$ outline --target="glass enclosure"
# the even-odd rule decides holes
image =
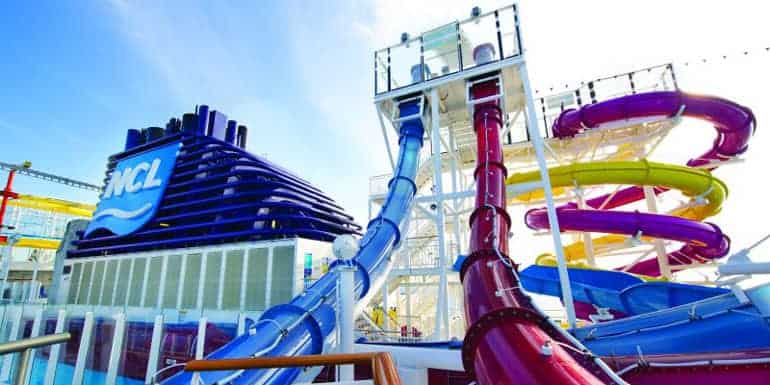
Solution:
[[[380,94],[468,69],[517,56],[521,54],[516,6],[512,5],[464,21],[451,23],[428,31],[415,38],[408,38],[400,44],[375,52],[375,93]],[[491,47],[491,55],[482,63],[476,63],[474,59],[474,50],[481,45]]]

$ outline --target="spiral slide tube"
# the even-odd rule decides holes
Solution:
[[[728,250],[729,242],[716,225],[696,221],[713,215],[719,211],[728,191],[724,183],[711,175],[709,171],[642,160],[636,161],[579,163],[566,166],[555,167],[549,170],[553,187],[567,187],[576,184],[583,186],[606,184],[628,184],[654,186],[677,189],[689,196],[701,198],[702,204],[676,211],[673,216],[633,213],[616,213],[608,211],[598,211],[590,213],[589,218],[605,225],[609,224],[607,216],[630,225],[623,233],[619,222],[610,224],[609,231],[600,231],[618,234],[634,235],[640,230],[643,235],[654,236],[658,234],[663,238],[688,242],[683,248],[670,254],[668,258],[671,265],[683,264],[693,260],[704,261],[708,258],[722,257]],[[577,210],[574,204],[569,204],[558,209],[560,224],[564,229],[580,231],[591,225],[579,219],[572,219],[580,213],[586,214],[589,212]],[[622,269],[633,273],[657,276],[661,274],[655,258]],[[527,213],[525,220],[531,228],[540,229],[548,227],[547,217],[544,209],[535,209]],[[507,179],[507,184],[539,180],[539,173],[530,172],[514,175]],[[680,255],[690,256],[684,259]],[[539,263],[543,262],[541,257]]]
[[[535,307],[527,296],[521,292],[515,267],[508,256],[508,233],[510,219],[505,209],[505,179],[507,171],[503,163],[499,133],[502,122],[499,101],[493,100],[477,104],[473,116],[476,135],[478,160],[474,174],[477,185],[476,207],[470,217],[471,234],[470,253],[460,271],[465,297],[465,316],[468,327],[462,350],[463,365],[467,373],[481,385],[503,385],[596,384],[611,383],[612,373],[604,370],[601,361],[597,361],[578,344],[561,333]],[[471,86],[471,97],[476,100],[495,95],[498,89],[497,78]]]
[[[553,132],[556,137],[571,137],[585,130],[601,127],[605,124],[639,118],[675,116],[681,112],[683,116],[696,118],[713,123],[718,135],[711,149],[686,163],[688,167],[705,166],[712,170],[711,162],[727,160],[744,152],[747,148],[749,139],[755,130],[756,122],[751,110],[726,99],[710,96],[693,95],[677,91],[663,91],[632,95],[586,106],[578,110],[572,109],[564,111],[554,123]],[[597,210],[577,210],[573,204],[559,208],[560,226],[566,230],[604,232],[614,234],[635,235],[640,231],[645,235],[686,242],[685,247],[668,255],[670,265],[685,265],[722,257],[729,251],[729,241],[714,224],[698,223],[681,218],[650,214],[612,212]],[[637,185],[606,195],[587,200],[586,205],[593,208],[611,209],[644,199],[643,189]],[[623,269],[629,272],[647,275],[660,275],[660,269],[654,257]],[[531,210],[527,215],[526,222],[531,227],[540,229],[548,226],[545,210]],[[699,220],[713,213],[714,197],[708,197],[708,206],[704,212],[685,212],[673,213],[690,219]],[[656,193],[667,191],[666,183],[657,185]]]
[[[335,328],[336,295],[337,273],[332,267],[329,272],[287,304],[275,306],[265,312],[255,326],[246,333],[209,355],[207,359],[238,358],[256,356],[283,356],[317,354],[322,353],[325,341]],[[400,153],[393,179],[389,182],[389,191],[379,215],[370,222],[360,244],[360,250],[349,263],[356,267],[356,296],[361,299],[370,289],[370,283],[387,272],[390,266],[389,256],[400,241],[400,225],[406,216],[416,191],[415,178],[420,151],[422,147],[424,128],[419,114],[421,110],[420,101],[413,100],[400,104],[400,117],[415,117],[401,122],[399,142]],[[280,385],[292,383],[301,372],[302,368],[284,368],[267,370],[200,372],[201,381],[206,384],[265,384]],[[193,373],[182,372],[166,380],[163,384],[190,384]]]

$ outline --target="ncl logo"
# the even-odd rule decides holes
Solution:
[[[106,229],[117,235],[126,235],[132,233],[140,228],[154,217],[174,168],[178,151],[181,144],[177,142],[154,150],[121,160],[116,166],[102,195],[92,219],[85,232],[85,236],[98,229]]]

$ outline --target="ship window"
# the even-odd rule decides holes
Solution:
[[[146,258],[136,258],[134,261],[134,267],[132,276],[131,281],[129,293],[128,306],[140,306],[143,285],[146,265]]]
[[[200,276],[202,256],[201,254],[187,254],[184,283],[184,288],[182,296],[182,308],[187,309],[196,308],[200,281]]]
[[[87,301],[91,284],[90,284],[92,276],[93,268],[93,262],[87,262],[84,264],[82,276],[83,275],[81,286],[79,292],[80,293],[77,299],[77,304],[87,304]]]
[[[131,265],[131,259],[123,259],[119,261],[118,273],[116,287],[116,292],[114,304],[116,306],[122,306],[126,304],[126,300],[128,292],[129,284],[129,277]]]
[[[167,264],[165,282],[163,303],[163,307],[170,308],[177,308],[177,303],[178,293],[181,288],[179,287],[181,271],[181,262],[182,255],[172,255],[167,258]]]
[[[247,287],[246,289],[245,310],[265,310],[265,296],[267,280],[268,248],[256,248],[249,250],[246,283]]]
[[[106,262],[106,266],[104,282],[103,293],[100,302],[101,305],[111,306],[115,285],[116,272],[118,264],[118,260],[113,259]]]
[[[272,279],[271,290],[271,295],[270,304],[280,304],[288,302],[291,298],[293,289],[294,246],[278,246],[273,249]]]
[[[101,289],[104,276],[105,263],[103,260],[95,262],[91,288],[91,292],[88,303],[91,305],[98,305],[100,300]]]
[[[205,278],[204,283],[203,308],[217,308],[217,303],[219,291],[220,273],[222,266],[222,252],[213,252],[207,254]]]
[[[158,300],[160,287],[160,282],[162,270],[163,257],[160,256],[150,258],[147,285],[144,304],[145,307],[154,307],[158,304]]]
[[[234,250],[228,252],[227,255],[225,269],[225,278],[223,286],[223,291],[222,308],[229,310],[236,310],[240,308],[240,295],[242,283],[243,262],[244,254],[244,250]]]
[[[72,272],[70,280],[69,290],[67,303],[73,304],[76,303],[81,274],[82,267],[82,263],[76,263],[72,265]]]

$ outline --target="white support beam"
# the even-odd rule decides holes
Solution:
[[[355,276],[356,268],[343,264],[337,266],[338,280],[337,297],[339,310],[338,314],[339,336],[340,334],[339,349],[339,353],[353,353],[354,337],[354,330],[355,294]],[[353,365],[342,365],[338,367],[339,375],[338,380],[345,381],[354,381],[354,369]]]
[[[504,129],[501,131],[500,136],[501,140],[500,141],[501,143],[505,143],[505,138],[508,134],[510,132],[511,128],[518,119],[523,109],[517,109],[513,117],[505,123]]]
[[[459,171],[458,168],[458,163],[461,163],[456,155],[457,151],[453,128],[449,128],[449,143],[448,150],[454,155],[450,160],[450,173],[452,189],[452,193],[457,193],[459,190],[458,179],[457,175]],[[463,243],[460,230],[460,216],[459,209],[460,205],[457,199],[452,199],[453,230],[456,248],[454,251],[453,259],[463,251]]]
[[[242,312],[238,314],[237,327],[237,332],[236,336],[240,336],[244,334],[245,333],[246,315]]]
[[[72,380],[72,385],[83,385],[86,366],[86,361],[91,347],[92,337],[94,326],[94,316],[93,312],[86,312],[80,341],[74,370]]]
[[[195,355],[195,359],[198,360],[202,359],[204,355],[205,341],[206,336],[207,318],[202,316],[199,320],[197,334],[196,338]],[[191,385],[197,385],[203,383],[200,378],[200,372],[194,372],[191,382]]]
[[[168,261],[170,257],[169,255],[163,255],[161,262],[161,273],[158,292],[158,298],[156,303],[156,307],[160,309],[163,308],[163,304],[165,293],[165,284],[167,276],[167,269]]]
[[[555,208],[550,178],[544,152],[544,143],[538,128],[538,124],[536,116],[536,111],[533,100],[534,96],[531,89],[526,64],[522,61],[519,68],[525,95],[526,105],[527,126],[529,134],[536,156],[541,178],[542,186],[545,194],[547,213],[555,251],[562,294],[562,299],[565,306],[568,320],[570,327],[574,329],[576,325],[576,318],[572,293],[560,232],[557,214]]]
[[[382,293],[382,306],[385,313],[383,321],[383,330],[390,330],[390,322],[388,313],[389,307],[389,281],[387,278],[383,283],[381,291]]]
[[[218,282],[217,293],[217,309],[221,310],[223,306],[224,289],[225,273],[227,265],[227,261],[231,250],[227,249],[222,252]]]
[[[671,269],[669,264],[664,241],[657,237],[654,242],[658,262],[661,273],[662,276],[668,279],[671,279],[672,275]],[[652,186],[643,186],[643,190],[648,210],[651,213],[658,213],[656,196]]]
[[[587,261],[590,266],[596,267],[596,263],[595,259],[593,243],[592,238],[590,232],[582,232],[582,236],[584,245],[584,249]],[[576,185],[574,191],[579,209],[587,209],[585,201],[584,192],[581,187]]]
[[[117,381],[118,368],[121,362],[121,355],[123,348],[123,344],[126,332],[126,317],[125,313],[119,313],[115,315],[115,324],[107,370],[105,382],[105,385],[116,385]]]
[[[162,313],[155,316],[153,327],[147,368],[145,376],[145,384],[153,384],[153,378],[158,368],[164,325],[164,317]]]
[[[201,266],[200,268],[198,289],[196,303],[196,309],[203,309],[203,299],[204,289],[206,281],[206,275],[207,265],[208,253],[201,253]]]
[[[239,308],[241,312],[245,311],[247,286],[249,262],[249,255],[248,249],[244,249],[243,252],[242,273],[240,278],[239,303]]]
[[[415,208],[417,208],[425,217],[425,219],[433,221],[437,221],[438,219],[437,214],[432,213],[432,212],[425,208],[420,204],[415,203]],[[437,207],[437,212],[440,211]]]
[[[438,295],[438,299],[436,311],[436,320],[434,332],[437,338],[446,340],[448,331],[448,312],[447,271],[445,229],[443,188],[442,173],[443,175],[442,165],[439,108],[439,100],[437,88],[430,89],[431,135],[431,141],[433,153],[433,171],[434,195],[436,199],[437,208],[436,213],[436,227],[438,239],[439,276]]]
[[[178,282],[178,291],[176,301],[176,309],[181,309],[182,307],[183,296],[185,288],[185,280],[187,265],[187,259],[188,253],[183,253],[181,257],[181,262],[180,274]]]
[[[62,347],[62,344],[55,344],[50,347],[50,352],[48,360],[43,384],[46,385],[54,385],[54,381],[55,379]],[[58,334],[63,333],[66,321],[66,311],[62,309],[58,311],[54,334]]]
[[[532,182],[520,183],[506,186],[506,191],[507,195],[514,196],[533,191],[543,187],[542,181],[534,181]],[[461,191],[443,194],[442,200],[452,200],[465,199],[475,197],[475,190],[470,189]],[[439,199],[437,194],[432,195],[426,195],[415,197],[415,203],[435,202]]]

